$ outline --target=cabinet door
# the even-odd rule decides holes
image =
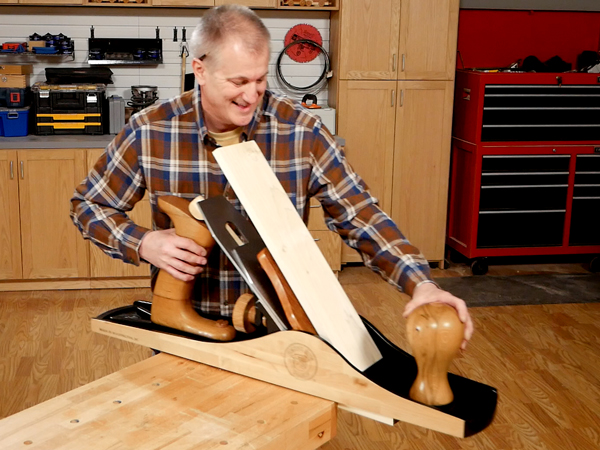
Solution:
[[[393,158],[396,85],[396,81],[341,81],[340,86],[338,112],[338,135],[345,139],[345,152],[348,160],[354,169],[363,179],[367,184],[372,194],[379,199],[381,208],[389,214],[391,207],[392,172],[392,162]]]
[[[150,266],[144,262],[139,266],[135,266],[131,264],[127,264],[118,259],[114,259],[107,255],[94,244],[90,242],[90,277],[95,278],[128,277],[149,277],[150,273]],[[129,217],[135,222],[140,225],[152,229],[151,209],[149,200],[147,195],[139,202],[138,202],[132,211],[128,213]],[[87,170],[89,171],[104,151],[103,149],[91,149],[87,151]]]
[[[42,278],[72,278],[87,277],[89,272],[87,247],[70,218],[70,200],[76,187],[85,177],[84,149],[72,149],[70,150],[24,150],[18,152],[19,168],[19,185],[23,270],[23,279]]]
[[[353,0],[344,2],[340,12],[340,79],[395,79],[397,72],[400,13],[400,0]]]
[[[309,214],[307,227],[331,268],[335,271],[341,270],[342,241],[340,236],[336,233],[329,230],[326,225],[324,219],[324,213],[320,203],[315,198],[311,198],[309,208]]]
[[[398,81],[398,102],[396,120],[395,150],[393,168],[392,217],[411,242],[418,247],[429,261],[442,261],[444,257],[444,246],[448,195],[449,161],[451,142],[451,115],[453,96],[453,81],[432,81],[418,82]]]
[[[19,224],[18,176],[17,156],[17,152],[13,150],[0,151],[0,279],[19,279],[22,277],[21,254],[21,242]]]
[[[459,0],[403,0],[401,13],[398,79],[427,80],[450,80],[454,78],[457,43]]]

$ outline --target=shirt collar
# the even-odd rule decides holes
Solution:
[[[270,115],[267,111],[269,102],[272,95],[270,91],[266,90],[264,95],[262,104],[256,109],[250,122],[242,131],[242,141],[252,140],[259,123],[263,115]],[[208,134],[208,130],[206,126],[201,106],[201,92],[199,84],[195,83],[193,98],[193,104],[196,111],[196,121],[198,126],[200,141],[205,143],[207,139],[212,139]]]

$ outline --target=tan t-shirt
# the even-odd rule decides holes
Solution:
[[[208,135],[212,137],[216,142],[219,145],[223,147],[240,143],[240,137],[242,133],[242,127],[239,127],[233,130],[221,133],[213,132],[208,130]]]

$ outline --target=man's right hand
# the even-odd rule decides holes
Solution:
[[[182,237],[177,235],[174,228],[164,230],[160,230],[148,232],[141,241],[139,249],[139,254],[141,258],[158,268],[166,271],[175,278],[187,282],[192,281],[203,269],[207,262],[207,252],[205,248],[199,245],[189,238]]]

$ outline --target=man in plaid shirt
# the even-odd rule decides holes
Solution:
[[[197,278],[194,306],[202,312],[230,316],[236,299],[249,289],[225,255],[216,247],[208,257],[206,250],[189,239],[177,236],[168,217],[157,208],[157,196],[174,195],[190,199],[202,195],[206,198],[222,194],[245,216],[244,210],[211,153],[217,147],[248,140],[256,141],[301,217],[307,220],[309,199],[315,196],[323,206],[328,227],[340,234],[346,243],[360,252],[366,265],[412,297],[404,312],[405,316],[422,304],[440,302],[453,305],[466,326],[463,349],[472,333],[473,327],[465,302],[438,288],[431,279],[428,263],[419,250],[410,244],[390,218],[380,209],[361,178],[350,167],[334,138],[318,118],[296,102],[266,90],[270,50],[270,35],[261,20],[249,8],[227,5],[207,11],[191,38],[192,66],[197,83],[196,88],[170,100],[147,108],[135,115],[109,145],[88,176],[77,189],[72,200],[72,218],[84,237],[91,240],[110,256],[138,265],[142,261],[150,262],[155,273],[160,269],[185,282]],[[132,222],[126,214],[148,191],[152,208],[153,231]]]

